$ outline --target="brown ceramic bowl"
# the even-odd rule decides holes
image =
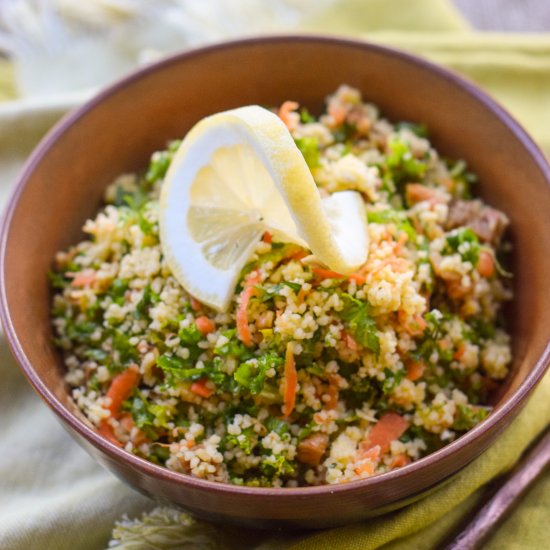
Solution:
[[[185,53],[139,71],[110,88],[59,123],[39,145],[23,171],[4,218],[1,245],[1,317],[12,349],[32,385],[80,444],[103,465],[132,486],[151,497],[179,505],[203,518],[258,527],[322,527],[352,522],[399,507],[430,492],[483,452],[515,417],[542,376],[549,361],[550,311],[548,276],[550,268],[550,167],[530,137],[501,107],[473,85],[447,71],[406,54],[362,42],[315,37],[274,37],[228,43]],[[509,314],[512,324],[515,363],[507,386],[496,399],[494,413],[468,433],[437,452],[403,468],[365,480],[340,485],[292,489],[247,488],[204,481],[170,471],[129,454],[100,437],[71,401],[63,380],[63,364],[52,342],[49,311],[50,297],[47,274],[55,253],[82,238],[82,223],[97,210],[104,187],[118,174],[143,169],[151,153],[172,138],[183,136],[194,123],[206,115],[245,104],[277,105],[290,97],[316,112],[325,96],[343,82],[358,87],[369,100],[379,105],[388,118],[426,122],[435,146],[447,156],[466,159],[481,179],[477,190],[488,202],[509,214],[515,248],[515,301]]]

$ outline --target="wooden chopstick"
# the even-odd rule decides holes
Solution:
[[[495,529],[497,525],[512,509],[519,501],[521,497],[535,480],[550,464],[550,429],[549,428],[538,442],[520,461],[506,477],[497,490],[456,538],[446,546],[444,550],[474,550],[480,548],[482,543],[488,538]]]

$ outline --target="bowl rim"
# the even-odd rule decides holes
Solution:
[[[191,58],[196,58],[223,50],[267,44],[290,43],[328,44],[372,52],[396,58],[432,73],[456,86],[479,102],[508,128],[522,144],[536,163],[550,188],[550,167],[542,151],[519,122],[503,107],[474,83],[451,70],[399,49],[363,40],[324,34],[303,34],[289,33],[249,37],[225,41],[172,54],[159,61],[133,71],[103,89],[91,99],[62,117],[44,136],[23,165],[5,207],[0,226],[0,319],[12,352],[28,380],[45,403],[80,436],[109,457],[151,477],[183,485],[198,490],[224,494],[239,494],[251,497],[313,497],[328,493],[367,492],[378,485],[402,479],[423,471],[444,460],[461,448],[470,446],[487,432],[494,430],[503,418],[510,414],[514,417],[543,376],[550,363],[550,339],[529,373],[520,385],[501,406],[475,427],[442,448],[401,468],[368,478],[335,485],[310,486],[293,488],[271,488],[240,486],[219,482],[209,481],[173,471],[134,455],[112,444],[62,404],[37,374],[27,356],[11,321],[5,278],[7,246],[11,222],[17,208],[19,200],[35,168],[61,135],[105,100],[128,87],[145,76]],[[485,451],[485,446],[468,461],[470,462]]]

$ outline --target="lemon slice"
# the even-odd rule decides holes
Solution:
[[[332,270],[345,274],[353,272],[366,261],[368,246],[365,209],[362,197],[354,191],[338,192],[322,200],[307,164],[284,123],[273,113],[258,106],[246,106],[207,117],[195,125],[186,136],[175,155],[162,187],[159,218],[161,245],[168,264],[174,275],[186,290],[202,302],[220,311],[227,309],[233,295],[238,276],[264,232],[268,229],[276,240],[295,243],[310,249],[315,256]]]

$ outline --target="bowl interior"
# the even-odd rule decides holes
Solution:
[[[377,104],[388,118],[426,123],[435,147],[446,156],[465,159],[480,178],[475,191],[510,217],[514,247],[515,301],[507,313],[513,333],[514,367],[509,383],[499,397],[496,408],[504,406],[525,381],[547,345],[550,332],[550,306],[546,274],[550,272],[550,198],[548,172],[542,156],[520,129],[495,106],[488,108],[486,97],[430,66],[384,49],[347,41],[337,41],[309,38],[277,38],[260,41],[239,42],[173,58],[115,86],[62,124],[47,137],[26,168],[5,222],[3,272],[5,320],[17,355],[42,395],[62,408],[74,411],[63,381],[63,366],[51,340],[48,274],[55,253],[80,239],[83,222],[97,211],[105,187],[118,174],[143,169],[153,151],[164,147],[168,140],[182,136],[199,119],[211,113],[246,104],[277,105],[287,99],[294,99],[314,112],[320,110],[324,97],[344,82],[360,89],[367,100]],[[470,460],[484,448],[479,446],[463,456]]]

